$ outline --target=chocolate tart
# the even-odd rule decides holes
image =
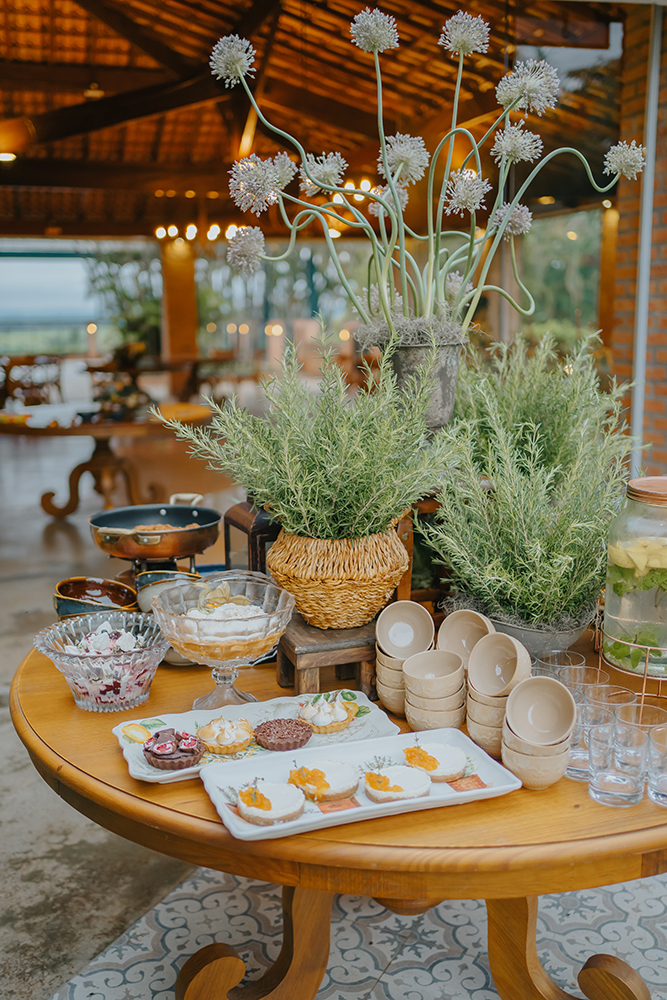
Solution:
[[[205,750],[205,745],[198,737],[188,733],[177,731],[172,728],[158,730],[143,746],[144,757],[151,766],[163,770],[178,770],[197,765],[201,760]]]
[[[268,750],[277,751],[295,750],[305,745],[312,735],[312,729],[310,725],[297,719],[273,719],[260,724],[255,730],[255,738],[258,744]]]

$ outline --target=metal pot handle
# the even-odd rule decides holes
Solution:
[[[204,499],[203,495],[198,493],[174,493],[169,498],[169,505],[176,505],[181,504],[191,506],[196,506],[202,503]]]
[[[102,542],[107,543],[112,543],[118,540],[122,536],[133,537],[139,544],[146,545],[157,545],[162,539],[162,532],[155,532],[145,533],[132,528],[99,528],[98,533]]]

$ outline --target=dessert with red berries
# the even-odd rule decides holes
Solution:
[[[178,770],[193,766],[199,763],[205,750],[204,744],[197,736],[171,728],[167,728],[155,732],[143,745],[143,752],[146,760],[154,767],[164,770]]]

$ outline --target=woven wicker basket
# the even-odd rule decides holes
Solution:
[[[297,609],[309,624],[322,628],[347,628],[360,626],[371,620],[386,604],[408,567],[407,552],[393,529],[354,540],[322,540],[281,532],[267,555],[267,568],[279,585],[295,597]]]

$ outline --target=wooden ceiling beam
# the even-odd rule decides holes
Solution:
[[[51,158],[18,158],[11,163],[0,163],[0,187],[27,187],[77,189],[111,189],[152,193],[155,189],[174,190],[181,195],[187,190],[195,190],[199,195],[211,190],[226,190],[226,171],[230,165],[218,161],[208,164],[186,165],[154,164],[150,165],[71,160]]]
[[[148,33],[134,21],[116,8],[109,5],[102,0],[74,0],[77,4],[112,30],[155,60],[159,65],[163,66],[179,77],[191,76],[195,65],[192,61],[166,45],[158,38]]]
[[[169,81],[173,78],[163,69],[153,69],[140,67],[112,66],[97,66],[86,64],[58,63],[16,62],[8,60],[0,60],[0,72],[1,90],[6,91],[16,90],[31,92],[71,93],[82,92],[93,82],[97,83],[101,91],[115,93],[126,90],[137,89]]]

